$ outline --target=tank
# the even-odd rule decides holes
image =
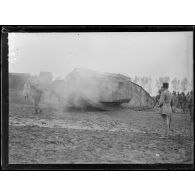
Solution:
[[[91,70],[79,69],[75,69],[68,75],[67,76],[65,80],[66,86],[66,99],[69,104],[70,105],[74,106],[93,105],[99,106],[104,104],[105,105],[114,104],[118,105],[122,103],[127,103],[130,101],[131,97],[130,89],[131,85],[129,84],[130,80],[130,79],[125,76],[118,74],[105,73],[97,72]]]

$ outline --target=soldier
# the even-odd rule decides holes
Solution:
[[[189,107],[190,96],[190,92],[188,92],[186,96],[186,108],[187,112],[190,110],[188,109]]]
[[[184,114],[186,111],[186,106],[187,100],[185,95],[184,92],[182,92],[181,97],[181,107],[183,111]]]
[[[37,114],[41,113],[42,111],[39,105],[41,100],[42,94],[43,96],[43,91],[40,87],[37,79],[36,79],[29,81],[29,80],[25,83],[24,87],[24,91],[25,99],[28,99],[30,93],[31,101],[33,101],[35,112]]]
[[[182,93],[181,95],[178,91],[178,108],[182,109],[182,100],[183,102]]]
[[[37,86],[31,85],[31,92],[34,105],[35,112],[36,114],[40,114],[42,111],[42,110],[39,105],[41,100],[42,94],[43,96],[43,91],[38,88]]]
[[[26,101],[29,97],[30,91],[31,87],[30,89],[30,83],[28,79],[24,85],[23,93],[25,98]]]
[[[193,91],[191,91],[189,96],[188,103],[188,107],[190,114],[191,122],[193,122],[194,110],[193,96]]]
[[[173,102],[172,101],[172,95],[170,91],[168,90],[169,84],[167,83],[163,83],[163,91],[161,93],[159,104],[159,105],[161,108],[161,114],[163,118],[163,119],[166,123],[167,128],[166,129],[165,133],[165,137],[168,136],[170,130],[171,122],[172,106]]]
[[[173,112],[176,112],[176,110],[178,103],[177,96],[175,91],[173,91],[172,100],[173,104],[172,109]]]
[[[155,98],[156,104],[157,105],[159,105],[159,102],[161,91],[160,89],[158,92],[158,95],[156,95],[156,100]]]

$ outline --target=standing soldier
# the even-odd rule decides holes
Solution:
[[[30,89],[30,83],[28,79],[27,81],[24,85],[24,88],[23,93],[26,101],[29,97],[30,91],[31,87]]]
[[[156,105],[159,105],[159,102],[161,91],[160,89],[158,92],[158,95],[156,95],[156,100],[155,98],[156,101]]]
[[[188,99],[188,107],[190,114],[191,123],[191,127],[190,136],[193,137],[194,133],[193,121],[194,119],[194,96],[193,91],[191,91]]]
[[[178,91],[178,108],[182,109],[182,93],[181,95]]]
[[[170,91],[168,90],[169,84],[167,83],[163,83],[163,91],[161,93],[159,104],[159,105],[161,108],[161,114],[163,118],[163,119],[166,123],[167,128],[166,129],[165,133],[165,137],[169,135],[168,134],[170,130],[171,122],[172,106],[172,95]]]
[[[181,107],[183,111],[183,113],[185,113],[186,107],[186,97],[184,93],[185,92],[182,92],[181,97]]]
[[[194,108],[193,97],[194,99],[193,95],[193,91],[191,91],[189,97],[188,103],[188,107],[190,114],[191,122],[193,122],[194,110]]]
[[[190,96],[190,92],[188,92],[186,96],[186,109],[188,113],[189,109],[187,108],[189,108]]]
[[[172,109],[173,112],[176,112],[176,110],[178,103],[178,99],[177,98],[176,93],[177,92],[173,91],[172,100],[173,104]]]

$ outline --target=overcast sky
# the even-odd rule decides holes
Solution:
[[[131,77],[138,76],[150,76],[154,78],[161,76],[168,76],[172,78],[177,77],[181,79],[185,77],[192,79],[193,55],[193,32],[112,32],[110,33],[10,33],[9,37],[10,55],[9,72],[24,72],[34,74],[39,74],[40,71],[51,71],[55,77],[59,76],[63,78],[75,68],[83,68],[106,72],[120,73],[128,75]]]

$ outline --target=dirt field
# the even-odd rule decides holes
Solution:
[[[14,99],[10,97],[9,112],[9,163],[14,164],[16,163],[25,164],[76,163],[145,163],[193,163],[193,139],[189,136],[192,126],[188,114],[173,114],[173,119],[172,128],[175,133],[167,138],[162,138],[164,131],[164,125],[160,115],[152,110],[138,111],[122,108],[118,108],[108,111],[99,111],[95,110],[81,111],[76,110],[68,111],[63,110],[59,111],[49,108],[44,108],[42,113],[37,119],[31,104],[24,104],[21,102],[11,101]]]

